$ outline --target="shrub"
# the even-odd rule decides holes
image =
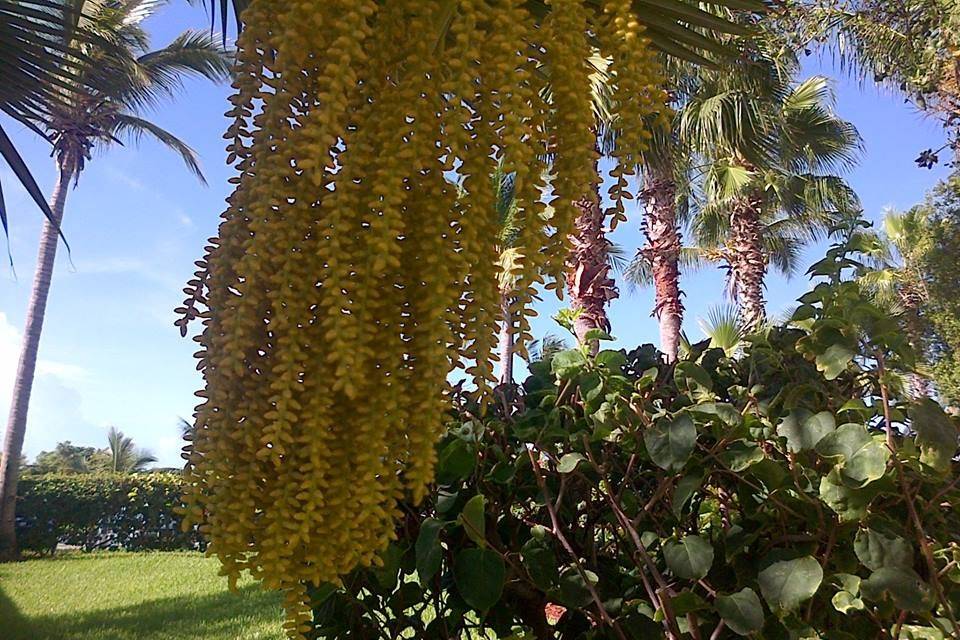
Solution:
[[[41,552],[52,552],[58,543],[78,546],[85,550],[103,549],[150,550],[196,549],[201,547],[200,538],[194,530],[184,533],[180,527],[180,517],[172,511],[180,501],[182,480],[178,473],[112,474],[91,474],[25,476],[18,485],[17,534],[21,548]]]
[[[596,639],[717,639],[745,636],[774,639],[960,638],[960,501],[956,423],[932,400],[902,398],[897,376],[911,371],[913,356],[896,324],[839,275],[858,264],[847,255],[859,232],[854,227],[814,270],[827,279],[804,297],[790,324],[752,337],[736,359],[701,346],[675,365],[664,365],[651,346],[628,352],[602,349],[594,358],[583,348],[560,352],[548,362],[534,363],[523,387],[501,386],[498,401],[484,413],[465,396],[457,396],[457,419],[439,447],[436,488],[421,506],[412,506],[377,568],[355,570],[341,585],[314,589],[314,638],[465,638],[470,637]]]

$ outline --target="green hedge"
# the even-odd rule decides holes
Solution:
[[[21,549],[51,553],[59,543],[77,546],[85,550],[104,549],[150,550],[199,549],[202,543],[196,531],[181,532],[180,517],[173,512],[180,500],[182,480],[177,473],[152,473],[128,475],[99,473],[70,475],[54,474],[23,478],[19,483],[17,513],[17,534]]]

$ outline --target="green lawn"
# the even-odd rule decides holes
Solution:
[[[195,553],[173,552],[169,553],[122,553],[74,554],[52,559],[41,559],[0,565],[0,637],[4,640],[280,640],[285,637],[281,630],[282,616],[278,594],[265,592],[250,581],[241,582],[239,595],[227,590],[225,579],[217,575],[218,562]]]

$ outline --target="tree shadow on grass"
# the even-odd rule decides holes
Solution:
[[[279,640],[284,636],[280,630],[281,613],[278,594],[264,591],[253,584],[240,589],[240,594],[225,592],[202,596],[171,597],[148,601],[135,605],[71,614],[25,616],[0,589],[0,637],[4,640],[169,640],[192,639],[215,640]]]

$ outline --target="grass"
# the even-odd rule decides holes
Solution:
[[[41,559],[0,565],[0,636],[5,640],[282,640],[280,595],[263,591],[249,580],[240,582],[240,594],[230,593],[225,579],[217,575],[218,562],[195,553],[169,552],[165,553],[117,553],[73,554],[51,559]]]

